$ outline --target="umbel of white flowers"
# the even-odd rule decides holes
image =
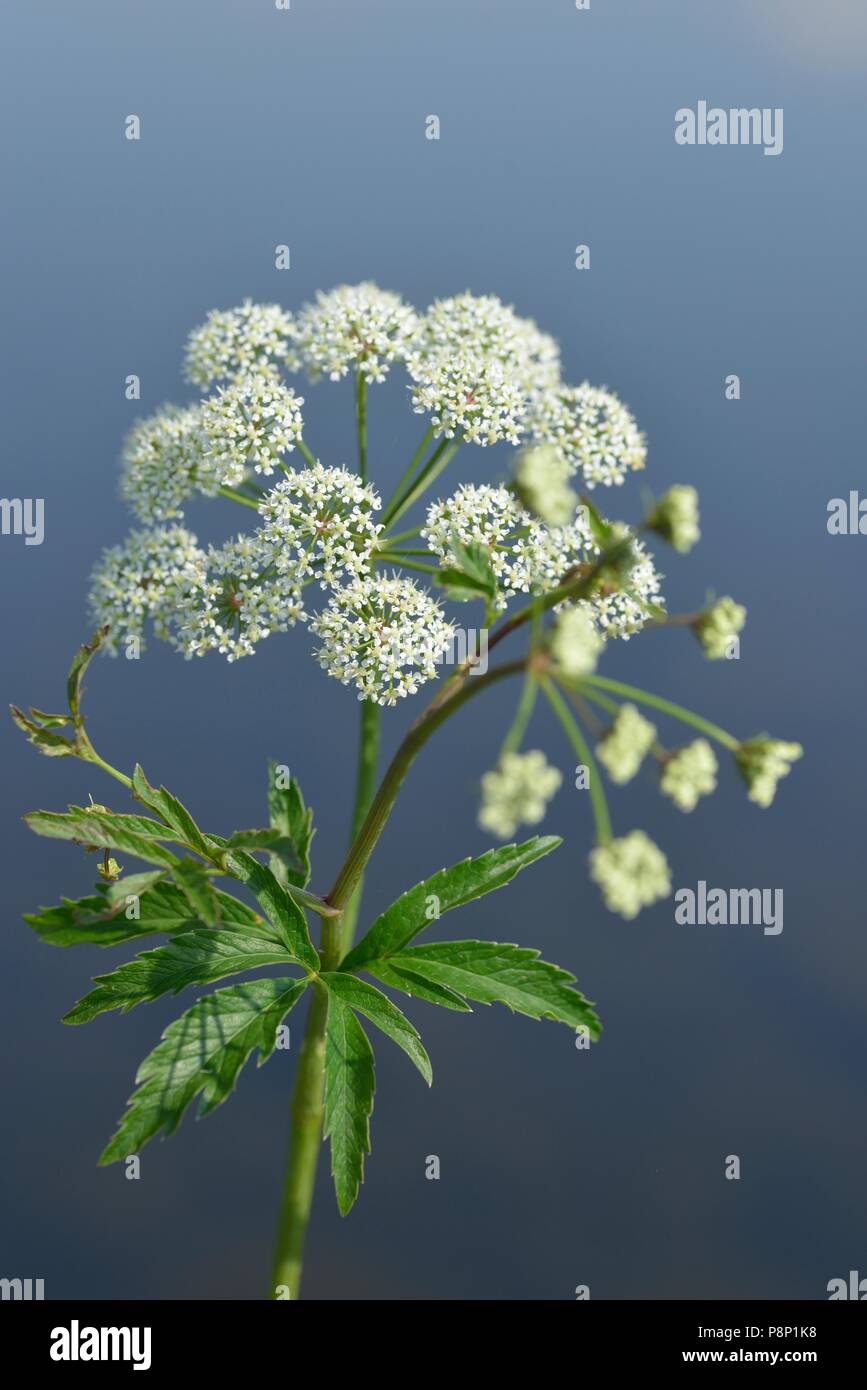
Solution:
[[[147,628],[190,658],[216,651],[232,661],[252,654],[264,639],[299,625],[314,637],[313,654],[326,673],[355,688],[359,699],[390,707],[439,675],[457,629],[444,604],[473,597],[472,586],[454,584],[455,565],[482,575],[488,627],[518,598],[542,600],[571,576],[589,572],[611,540],[629,538],[627,567],[579,598],[558,603],[553,628],[534,628],[536,671],[528,685],[592,700],[613,716],[597,741],[596,756],[616,784],[631,780],[650,751],[660,760],[660,788],[685,812],[716,787],[717,764],[706,738],[668,754],[657,744],[657,731],[630,700],[618,707],[590,682],[608,641],[630,637],[666,619],[660,574],[635,529],[604,519],[590,496],[621,485],[647,462],[647,443],[627,407],[607,388],[564,381],[557,342],[495,297],[463,294],[437,301],[421,314],[399,296],[367,282],[333,289],[294,314],[279,306],[251,304],[212,312],[187,340],[186,376],[205,395],[183,406],[166,405],[132,428],[122,452],[122,495],[142,525],[104,552],[92,578],[91,609],[97,622],[110,628],[104,648],[115,654],[133,637],[141,648]],[[307,443],[303,398],[285,377],[303,372],[310,382],[354,378],[360,439],[368,390],[395,370],[404,373],[410,409],[426,417],[428,427],[406,484],[385,507],[360,455],[359,471],[319,461]],[[481,825],[504,838],[542,818],[563,777],[538,751],[520,752],[522,731],[510,734],[497,765],[482,781]],[[594,796],[597,838],[591,869],[610,907],[627,917],[670,890],[666,860],[641,831],[614,840],[600,808]],[[397,519],[433,487],[459,445],[494,446],[512,446],[512,466],[486,484],[461,483],[424,500],[424,514],[411,530],[394,536]],[[741,745],[724,734],[755,803],[767,806],[800,747],[762,738]],[[678,485],[656,500],[643,525],[683,553],[700,538],[696,489]],[[202,546],[183,524],[183,506],[195,496],[223,497],[242,506],[250,527],[223,544]],[[744,624],[745,609],[726,597],[690,620],[707,657],[720,659]],[[576,749],[583,737],[564,706],[566,732]],[[440,595],[418,580],[418,572],[430,572]]]

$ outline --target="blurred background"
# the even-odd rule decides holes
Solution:
[[[410,1004],[435,1065],[430,1093],[397,1049],[380,1045],[372,1156],[360,1203],[345,1222],[337,1216],[324,1154],[307,1258],[306,1297],[344,1299],[571,1299],[578,1284],[608,1299],[825,1298],[828,1279],[867,1269],[864,968],[865,538],[826,534],[827,501],[864,486],[864,162],[867,14],[859,0],[732,0],[725,6],[673,0],[532,1],[293,0],[287,12],[267,0],[9,2],[4,11],[0,87],[2,126],[3,495],[45,498],[45,544],[0,536],[4,700],[56,707],[72,650],[90,633],[84,596],[94,559],[132,524],[118,498],[117,452],[135,416],[196,394],[180,378],[184,336],[212,309],[251,297],[296,308],[319,288],[370,278],[417,304],[465,290],[497,294],[561,341],[566,378],[606,384],[628,402],[649,437],[648,487],[691,481],[701,492],[703,543],[687,560],[659,550],[671,610],[695,609],[712,589],[749,606],[739,661],[707,663],[688,632],[659,631],[610,651],[603,670],[677,698],[744,736],[767,729],[807,750],[768,812],[749,804],[734,773],[689,817],[660,797],[649,772],[611,798],[617,830],[645,827],[668,852],[675,884],[784,888],[785,929],[677,927],[669,901],[627,923],[606,913],[586,872],[591,813],[569,778],[574,760],[545,711],[529,736],[566,774],[545,825],[566,844],[514,884],[442,924],[441,935],[517,939],[572,970],[604,1020],[603,1042],[586,1054],[568,1031],[479,1006],[470,1017]],[[96,974],[134,952],[54,951],[30,936],[20,914],[89,891],[92,866],[75,847],[36,840],[19,820],[25,810],[116,798],[117,788],[78,762],[42,759],[7,722],[1,727],[3,1123],[1,1275],[45,1278],[47,1298],[261,1298],[266,1288],[285,1149],[293,1051],[246,1070],[229,1105],[144,1150],[140,1182],[95,1162],[129,1095],[136,1066],[180,1007],[173,999],[73,1030],[58,1021]],[[326,890],[346,845],[357,717],[354,695],[319,671],[299,630],[231,667],[215,656],[187,664],[155,642],[139,662],[99,659],[88,680],[89,731],[107,759],[165,781],[214,832],[263,821],[267,758],[292,765],[316,814],[314,887]],[[368,874],[365,920],[424,875],[489,844],[475,824],[478,782],[509,723],[517,690],[503,686],[448,725],[414,768]],[[676,146],[673,112],[699,102],[785,109],[785,152]],[[385,488],[398,477],[421,432],[397,371],[369,399],[371,473]],[[304,388],[307,440],[326,463],[354,462],[350,380]],[[187,513],[200,539],[221,539],[246,519],[227,503],[202,503]],[[503,477],[507,452],[464,448],[449,479]],[[414,711],[385,713],[385,751],[393,749]],[[641,515],[639,487],[617,494],[627,520]],[[127,374],[141,376],[141,402],[124,400]],[[274,269],[276,244],[291,246],[291,270]],[[576,244],[591,246],[591,270],[574,269]],[[123,138],[127,114],[141,117],[140,142]],[[741,400],[724,399],[727,374],[741,376]],[[728,1154],[741,1157],[741,1181],[723,1177]],[[424,1179],[428,1154],[441,1157],[441,1181]],[[440,116],[441,140],[424,139],[427,115]]]

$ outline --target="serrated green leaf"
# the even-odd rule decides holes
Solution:
[[[450,868],[443,870],[406,892],[375,921],[367,933],[341,964],[341,970],[356,970],[364,967],[366,961],[383,959],[407,945],[418,933],[444,913],[505,885],[522,869],[548,853],[562,842],[557,836],[536,836],[521,845],[510,845],[491,850],[474,860],[468,859]]]
[[[178,799],[163,787],[155,788],[150,785],[140,765],[136,763],[132,779],[134,796],[162,818],[175,834],[169,838],[176,838],[207,860],[213,859],[213,849],[191,815]]]
[[[395,969],[390,961],[376,960],[364,964],[362,968],[386,985],[399,990],[411,997],[418,998],[457,1011],[472,1012],[471,1008],[462,997],[444,986],[425,980],[411,971]]]
[[[389,1037],[408,1055],[429,1086],[433,1080],[430,1060],[416,1029],[396,1006],[376,988],[352,975],[335,972],[323,972],[319,978],[342,1002],[367,1018]]]
[[[42,909],[36,914],[25,914],[24,920],[46,944],[62,947],[84,944],[92,944],[104,947],[155,935],[180,933],[198,927],[201,923],[190,914],[189,904],[183,893],[173,884],[163,880],[152,886],[140,897],[131,886],[133,880],[146,875],[132,875],[111,885],[100,884],[92,896],[77,900],[62,899],[60,906]],[[252,926],[271,931],[276,942],[282,946],[282,940],[267,923],[243,903],[227,894],[218,893],[222,928],[243,930]],[[139,916],[127,917],[127,897],[131,894],[139,898],[136,907]],[[126,895],[120,892],[125,884],[127,888]]]
[[[304,869],[296,853],[294,842],[275,828],[263,828],[237,831],[220,843],[222,847],[232,850],[238,849],[249,852],[268,851],[270,856],[270,865],[278,880],[282,882],[281,874],[274,869],[275,861],[281,870],[285,869],[287,878],[294,886],[294,880],[304,878]],[[293,877],[289,880],[290,871]]]
[[[67,677],[67,697],[70,712],[76,722],[81,718],[80,709],[83,679],[92,657],[100,648],[109,630],[108,626],[103,626],[95,632],[89,643],[81,645],[73,658]]]
[[[186,857],[172,868],[172,877],[186,897],[195,916],[199,918],[208,926],[215,926],[219,919],[220,911],[218,899],[206,867],[197,860]]]
[[[225,860],[227,871],[250,889],[294,957],[314,972],[319,970],[319,957],[310,939],[304,913],[288,892],[278,881],[270,869],[243,851],[226,853]]]
[[[35,833],[52,838],[69,840],[84,845],[113,849],[131,854],[148,862],[169,868],[178,862],[176,856],[157,842],[171,837],[164,827],[143,817],[107,813],[71,806],[68,813],[36,812],[25,815],[24,821]]]
[[[113,905],[121,903],[126,904],[128,897],[133,896],[139,898],[164,878],[164,870],[152,870],[141,872],[123,877],[107,885],[106,896],[108,902]]]
[[[356,1200],[363,1177],[364,1154],[370,1152],[369,1118],[372,1111],[375,1086],[374,1055],[368,1039],[352,1010],[330,990],[329,994],[325,1054],[325,1111],[324,1134],[331,1144],[331,1167],[339,1211],[346,1216]]]
[[[537,951],[508,944],[469,940],[430,944],[411,948],[391,958],[390,965],[399,970],[406,969],[475,1001],[487,1004],[501,1002],[514,1011],[536,1019],[548,1018],[574,1027],[585,1026],[594,1040],[600,1035],[599,1021],[589,1002],[573,986],[575,977],[558,967],[541,960]]]
[[[53,724],[43,724],[27,716],[14,705],[10,705],[10,711],[13,721],[26,735],[30,743],[46,756],[71,756],[74,752],[74,746],[69,740],[51,731]]]
[[[198,1116],[206,1115],[229,1096],[245,1063],[254,1050],[259,1049],[259,1066],[269,1057],[276,1044],[278,1027],[305,990],[307,980],[260,979],[222,989],[200,1000],[165,1030],[161,1041],[142,1063],[136,1077],[137,1086],[118,1128],[98,1161],[104,1166],[138,1152],[149,1139],[163,1130],[167,1136],[176,1130],[186,1108],[201,1093]]]
[[[314,832],[312,825],[312,811],[306,807],[299,784],[292,776],[287,787],[277,786],[277,763],[269,761],[268,805],[270,825],[290,842],[292,855],[275,850],[270,862],[271,869],[280,882],[304,888],[310,879],[310,847]]]
[[[297,964],[283,946],[251,928],[246,931],[232,930],[199,930],[178,935],[166,946],[142,953],[133,961],[125,963],[111,973],[94,977],[95,988],[85,995],[62,1020],[69,1024],[85,1023],[102,1013],[116,1009],[126,1013],[138,1004],[168,994],[176,994],[188,986],[209,984],[241,972],[273,964]]]
[[[449,559],[440,567],[434,582],[446,592],[446,596],[456,601],[468,601],[478,597],[492,603],[497,593],[497,582],[488,549],[477,543],[466,545],[454,540],[451,545]]]

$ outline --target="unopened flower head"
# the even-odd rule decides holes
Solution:
[[[543,444],[524,449],[518,457],[515,470],[517,490],[526,508],[538,518],[550,525],[565,526],[573,516],[579,497],[569,483],[572,472],[567,461],[555,445]]]
[[[138,638],[142,648],[145,623],[151,619],[155,635],[164,640],[169,638],[180,595],[201,563],[202,555],[193,534],[179,526],[132,531],[123,543],[105,550],[93,571],[89,601],[91,612],[98,625],[108,625],[110,630],[103,645],[105,650],[116,656],[121,644],[130,638]]]
[[[741,743],[735,755],[736,763],[747,784],[749,799],[761,807],[766,808],[772,804],[779,780],[790,773],[791,763],[803,757],[803,749],[800,744],[773,739],[766,735],[761,735]]]
[[[657,732],[655,726],[642,715],[634,705],[626,703],[621,706],[610,729],[597,746],[597,756],[606,768],[612,781],[618,784],[624,784],[633,778],[639,769],[644,758],[653,746]]]
[[[391,363],[404,361],[418,325],[418,315],[398,294],[380,289],[370,281],[352,286],[342,285],[329,292],[319,292],[315,303],[306,305],[299,314],[295,336],[295,347],[301,363],[313,380],[325,375],[334,381],[339,379],[356,368],[368,382],[382,382]]]
[[[410,360],[411,373],[415,376],[425,358],[466,354],[501,366],[512,383],[526,398],[538,391],[551,388],[559,382],[560,366],[558,345],[554,339],[540,331],[532,320],[522,318],[495,296],[478,296],[468,293],[435,301],[420,321]]]
[[[588,612],[576,605],[559,612],[557,616],[550,642],[550,654],[555,668],[565,679],[576,679],[592,674],[596,667],[603,642]]]
[[[700,539],[698,498],[697,489],[688,485],[674,485],[655,504],[647,520],[648,527],[660,535],[678,552],[687,553]]]
[[[202,403],[202,426],[208,452],[212,457],[214,469],[220,471],[222,482],[232,485],[242,481],[249,467],[268,477],[279,466],[285,454],[291,452],[302,435],[302,398],[271,375],[258,375],[230,384]]]
[[[189,380],[205,388],[217,381],[232,380],[254,375],[276,375],[280,362],[294,366],[293,316],[276,304],[260,305],[247,300],[241,306],[226,310],[213,310],[204,323],[190,334],[186,347],[185,374]]]
[[[701,796],[710,794],[715,790],[718,765],[714,750],[706,739],[698,739],[676,751],[665,760],[660,779],[661,790],[684,812],[692,811]]]
[[[585,382],[579,388],[563,386],[542,393],[535,403],[526,426],[536,440],[557,445],[574,473],[580,471],[586,487],[621,485],[629,471],[644,468],[646,459],[646,443],[631,414],[614,394]]]
[[[481,827],[502,839],[509,839],[521,824],[535,825],[541,822],[546,812],[548,803],[562,783],[562,773],[548,763],[544,753],[540,751],[530,751],[525,753],[509,752],[503,754],[497,767],[482,776],[482,799],[477,821]]]
[[[606,906],[628,920],[634,919],[642,908],[668,896],[671,890],[671,879],[668,865],[663,853],[643,831],[635,830],[626,835],[594,848],[589,856],[591,878],[600,886]]]
[[[702,613],[694,626],[696,634],[709,659],[721,659],[726,657],[732,641],[743,628],[746,620],[747,610],[729,597],[723,597]]]
[[[181,517],[181,504],[197,493],[212,496],[216,495],[222,481],[222,469],[206,451],[207,446],[202,436],[200,407],[196,405],[183,409],[168,404],[153,415],[136,423],[125,440],[122,455],[121,493],[141,521],[152,524]]]
[[[374,522],[373,515],[381,506],[377,492],[346,468],[326,467],[318,462],[303,470],[289,471],[261,501],[258,508],[264,520],[259,535],[281,571],[317,577],[323,587],[334,585],[343,575],[358,577],[367,568],[381,527]]]
[[[251,536],[240,536],[220,547],[211,547],[189,576],[178,601],[176,641],[187,657],[203,655],[212,650],[226,656],[229,662],[253,653],[257,643],[274,633],[288,630],[304,617],[300,579],[297,573],[278,572],[258,533]]]
[[[421,685],[436,676],[438,663],[452,642],[455,633],[436,599],[410,579],[380,575],[362,577],[334,591],[324,609],[311,621],[310,628],[322,641],[316,654],[321,666],[344,684],[355,684],[361,698],[380,705],[393,706],[399,699],[416,692]]]
[[[526,407],[524,395],[507,369],[498,361],[461,351],[440,353],[413,358],[408,365],[414,384],[411,389],[412,408],[418,414],[429,414],[436,435],[448,438],[460,436],[469,442],[485,446],[504,440],[517,444]]]

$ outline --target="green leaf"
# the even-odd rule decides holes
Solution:
[[[276,849],[271,858],[271,869],[280,882],[303,888],[307,885],[310,875],[310,847],[313,836],[312,813],[306,806],[298,782],[291,776],[287,787],[278,786],[278,765],[271,760],[268,771],[268,805],[270,825],[290,842],[292,851],[291,856]]]
[[[432,1081],[431,1063],[417,1031],[401,1011],[379,990],[354,976],[337,972],[323,972],[320,977],[330,990],[337,995],[344,1004],[365,1016],[395,1042],[411,1059],[429,1086]]]
[[[368,1039],[351,1008],[342,1003],[334,991],[329,991],[325,1054],[325,1113],[324,1134],[331,1142],[331,1166],[339,1211],[345,1216],[354,1204],[363,1178],[364,1154],[370,1152],[369,1118],[372,1111],[375,1086],[374,1055]]]
[[[201,1093],[198,1116],[208,1113],[228,1097],[245,1062],[257,1047],[261,1066],[276,1046],[278,1029],[284,1017],[298,1001],[308,981],[260,979],[222,989],[202,999],[166,1029],[160,1043],[141,1064],[136,1079],[138,1089],[132,1095],[118,1129],[99,1159],[102,1166],[138,1152],[151,1137],[163,1130],[167,1136],[175,1131],[188,1105]]]
[[[270,869],[245,852],[237,851],[226,855],[225,863],[228,872],[250,889],[295,958],[314,972],[319,970],[319,957],[311,942],[304,913],[274,876]]]
[[[214,856],[213,848],[188,811],[176,798],[163,787],[156,789],[150,785],[140,765],[136,764],[132,778],[133,792],[137,799],[162,818],[174,833],[171,838],[176,838],[207,860],[212,860]]]
[[[388,986],[400,990],[410,996],[457,1011],[473,1012],[467,1002],[453,991],[444,986],[427,981],[410,971],[395,969],[390,961],[377,960],[365,963],[361,968]]]
[[[28,718],[23,712],[14,705],[10,705],[11,716],[14,722],[26,735],[30,743],[46,756],[71,756],[75,751],[73,744],[67,739],[50,731],[58,726],[51,717],[46,721],[36,717],[36,711],[30,710],[32,718]]]
[[[295,850],[294,842],[275,828],[264,828],[237,831],[221,842],[221,846],[230,850],[238,849],[252,852],[268,850],[271,856],[271,868],[279,882],[283,881],[281,875],[274,868],[275,861],[281,869],[285,869],[287,880],[290,870],[294,879],[304,877],[304,870]]]
[[[209,984],[232,975],[272,964],[297,964],[283,947],[253,929],[249,931],[198,930],[177,936],[167,945],[145,952],[108,974],[94,977],[95,987],[67,1013],[63,1021],[69,1024],[85,1023],[102,1013],[116,1009],[126,1013],[138,1004],[170,993],[175,994],[192,985]]]
[[[80,646],[73,659],[67,676],[67,697],[70,712],[76,724],[81,719],[80,709],[83,679],[93,655],[99,650],[109,630],[107,625],[96,630],[89,644]]]
[[[199,918],[208,926],[215,926],[219,919],[220,911],[218,899],[206,867],[197,860],[186,857],[173,867],[172,876],[186,897],[195,916]]]
[[[94,895],[76,901],[63,898],[59,906],[40,910],[38,914],[26,914],[24,920],[47,944],[64,947],[82,944],[109,946],[154,935],[181,933],[199,926],[199,920],[191,916],[188,900],[174,884],[161,880],[141,894],[133,884],[148,874],[125,877],[111,885],[100,884]],[[272,930],[253,910],[228,894],[218,893],[222,928]],[[137,895],[136,916],[127,917],[129,895]],[[282,947],[283,941],[274,934],[274,938]]]
[[[450,561],[441,565],[434,582],[444,590],[447,597],[456,601],[467,601],[480,598],[489,603],[493,602],[497,591],[497,583],[488,548],[476,543],[465,545],[453,540],[450,549]]]
[[[541,960],[537,951],[508,944],[468,940],[431,944],[412,948],[391,958],[390,965],[399,970],[409,970],[436,984],[442,985],[472,1000],[486,1004],[501,1002],[514,1011],[536,1019],[547,1018],[573,1027],[586,1026],[592,1039],[599,1038],[599,1021],[589,1002],[573,987],[575,977],[558,967]]]
[[[123,877],[107,885],[106,897],[108,902],[113,905],[121,904],[126,905],[128,897],[133,896],[139,898],[164,878],[164,870],[152,870],[141,872]]]
[[[406,892],[375,921],[365,936],[341,963],[341,970],[357,970],[370,960],[380,960],[403,948],[431,922],[446,912],[507,884],[520,870],[551,851],[562,842],[557,836],[536,836],[521,845],[510,845],[492,850],[474,860],[466,860],[437,874]]]
[[[156,841],[169,837],[166,828],[146,818],[130,815],[120,815],[72,806],[68,813],[34,812],[24,816],[25,823],[36,833],[51,838],[66,839],[86,846],[114,849],[134,855],[148,862],[170,868],[178,862],[175,856]]]

